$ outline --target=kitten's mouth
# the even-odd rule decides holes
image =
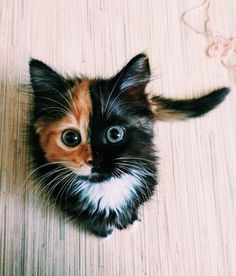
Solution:
[[[93,178],[95,178],[100,176],[101,175],[97,172],[93,172],[89,175]]]
[[[89,180],[92,182],[103,182],[109,180],[112,176],[113,175],[103,172],[99,172],[93,169],[92,170],[89,176]]]

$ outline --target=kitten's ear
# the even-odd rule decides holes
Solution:
[[[114,80],[117,84],[117,87],[123,92],[129,92],[130,95],[137,96],[140,94],[144,94],[144,90],[147,84],[150,80],[150,70],[148,57],[145,54],[141,53],[130,60],[124,68],[115,76]]]
[[[69,80],[66,79],[47,65],[39,60],[31,59],[29,64],[30,70],[30,75],[31,83],[34,93],[34,115],[35,119],[42,117],[53,118],[61,116],[65,112],[67,103],[68,103],[67,97],[68,91],[72,85]]]
[[[44,63],[40,61],[35,59],[31,59],[29,63],[30,71],[30,76],[32,87],[36,95],[41,94],[48,92],[50,92],[54,93],[58,91],[62,92],[66,87],[66,82],[64,78],[58,73]]]
[[[159,97],[153,97],[149,99],[150,107],[153,112],[156,119],[165,121],[176,120],[183,120],[187,119],[201,116],[210,111],[219,105],[223,101],[230,91],[231,90],[225,87],[214,91],[204,96],[198,98],[192,99],[183,100],[171,99]]]

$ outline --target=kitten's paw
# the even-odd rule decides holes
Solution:
[[[139,221],[140,223],[141,220],[138,216],[137,212],[136,214],[135,212],[132,216],[132,219],[131,224],[133,224],[137,221]]]
[[[141,221],[139,218],[133,222],[129,227],[129,230],[134,231],[135,231],[139,228]]]
[[[137,213],[133,213],[130,219],[119,224],[116,224],[116,228],[120,230],[126,229],[127,228],[131,226],[129,225],[133,225],[136,221],[141,221],[138,216]]]
[[[91,232],[97,236],[98,237],[105,238],[112,234],[113,230],[112,228],[107,229],[107,228],[103,229],[98,229],[100,230],[95,229],[91,229]]]

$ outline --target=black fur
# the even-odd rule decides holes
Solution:
[[[140,173],[138,177],[141,186],[135,187],[135,191],[118,211],[112,209],[100,211],[98,203],[96,211],[88,198],[82,197],[81,193],[76,191],[79,182],[87,181],[88,177],[76,176],[69,186],[65,188],[63,178],[56,171],[62,165],[51,164],[46,159],[39,143],[38,135],[33,131],[32,144],[34,151],[35,166],[39,168],[37,172],[42,177],[47,176],[41,183],[50,194],[56,205],[74,220],[86,226],[90,231],[99,236],[104,237],[111,233],[114,227],[121,229],[125,228],[137,219],[137,211],[140,205],[147,201],[153,194],[157,181],[156,163],[157,159],[153,142],[153,126],[155,117],[144,89],[150,79],[150,71],[148,59],[143,53],[132,59],[120,72],[110,79],[94,79],[90,81],[90,94],[93,106],[93,115],[90,122],[90,140],[93,156],[93,160],[96,164],[91,172],[97,173],[89,179],[92,185],[97,185],[101,182],[108,181],[114,176],[119,177],[124,173],[132,175],[136,165]],[[75,83],[73,79],[63,77],[45,64],[37,60],[30,60],[30,70],[31,82],[34,93],[33,123],[40,118],[49,121],[57,121],[65,115],[61,108],[68,109],[69,93]],[[224,99],[228,92],[226,88],[220,91],[215,91],[208,95],[198,99],[190,100],[174,100],[154,97],[153,101],[168,109],[182,112],[189,117],[195,117],[203,114],[212,109]],[[104,134],[107,128],[114,125],[122,125],[126,130],[126,137],[121,143],[113,145],[104,142]],[[132,162],[115,173],[115,169],[120,166],[116,164],[116,158],[126,157],[128,156]],[[64,175],[69,174],[70,170],[65,168]]]

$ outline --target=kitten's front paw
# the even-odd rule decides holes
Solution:
[[[139,219],[137,213],[133,213],[130,219],[123,222],[119,224],[116,224],[116,228],[120,230],[125,229],[130,225],[134,224],[134,222],[139,221],[141,220]]]
[[[108,235],[112,234],[113,230],[112,228],[104,228],[100,229],[95,228],[91,229],[90,229],[92,233],[99,237],[104,238],[106,238]]]

